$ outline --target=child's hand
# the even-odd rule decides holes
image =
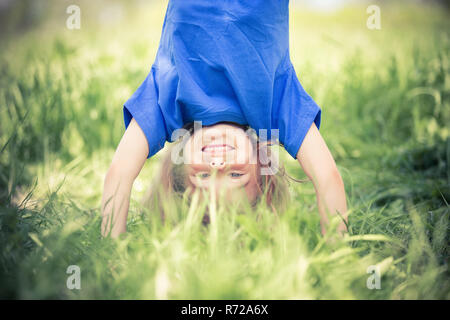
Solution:
[[[104,190],[101,209],[103,218],[101,231],[103,236],[111,235],[114,238],[126,231],[126,222],[128,213],[130,196],[133,183],[143,166],[147,157],[149,151],[147,139],[135,119],[132,119],[117,148],[111,164],[104,181]]]

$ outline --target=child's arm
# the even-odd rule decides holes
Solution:
[[[133,183],[141,170],[147,158],[149,151],[147,140],[143,132],[135,120],[136,119],[132,119],[121,140],[117,148],[111,164],[106,175],[104,182],[104,190],[101,207],[102,209],[102,222],[101,231],[103,236],[107,236],[111,231],[111,237],[115,238],[126,231],[126,224],[128,213],[130,196]]]
[[[328,222],[328,214],[337,214],[338,211],[346,220],[347,207],[345,191],[342,178],[337,168],[333,157],[315,124],[313,123],[308,132],[297,154],[297,158],[304,171],[313,183],[316,193],[321,225],[322,234],[325,234],[326,226]],[[342,221],[338,228],[340,234],[347,232],[345,223]]]

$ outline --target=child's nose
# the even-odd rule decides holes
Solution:
[[[225,166],[225,161],[222,159],[212,159],[210,162],[210,166],[213,168],[221,169],[222,168]]]

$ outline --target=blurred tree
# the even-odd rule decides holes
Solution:
[[[24,31],[36,25],[45,20],[49,6],[48,0],[0,0],[0,29],[2,30],[1,35],[5,36],[18,31]]]
[[[441,2],[447,6],[447,8],[450,8],[450,0],[441,0]]]

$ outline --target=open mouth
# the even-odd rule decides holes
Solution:
[[[235,149],[235,148],[227,144],[211,144],[207,145],[202,148],[202,152],[206,152],[217,153],[230,151]]]

